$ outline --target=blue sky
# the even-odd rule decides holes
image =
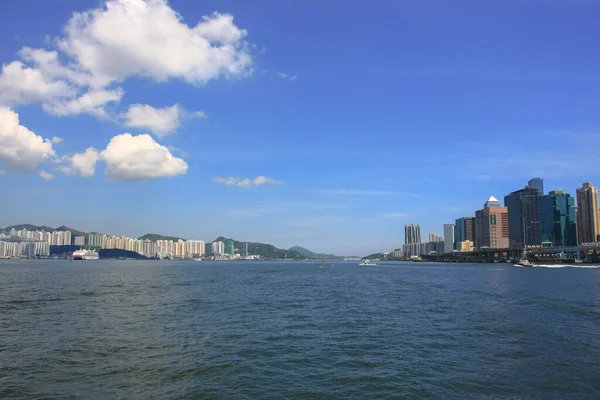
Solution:
[[[544,177],[546,190],[561,188],[572,193],[585,181],[600,181],[598,170],[600,135],[600,54],[598,50],[600,3],[590,0],[420,1],[328,1],[151,1],[144,5],[138,0],[41,2],[36,0],[4,1],[0,7],[0,63],[4,66],[0,78],[0,227],[23,222],[139,236],[150,231],[208,241],[219,235],[289,247],[297,244],[314,250],[359,255],[401,247],[404,223],[420,223],[424,232],[443,233],[442,224],[473,214],[491,194],[499,198],[537,176]]]

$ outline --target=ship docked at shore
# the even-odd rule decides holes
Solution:
[[[100,258],[98,253],[96,251],[92,250],[81,249],[74,252],[73,251],[72,258],[74,260],[97,260]]]

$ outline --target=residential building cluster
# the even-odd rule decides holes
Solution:
[[[588,181],[577,189],[575,198],[561,190],[556,190],[544,193],[543,178],[532,178],[524,188],[510,193],[504,197],[504,207],[493,195],[484,203],[483,208],[474,212],[474,216],[459,217],[453,223],[443,224],[443,237],[433,233],[429,234],[429,242],[421,243],[421,226],[410,224],[405,226],[405,242],[402,248],[392,251],[392,257],[416,257],[428,254],[472,251],[478,249],[510,249],[517,250],[536,248],[568,248],[600,242],[600,213],[598,201],[598,188]]]
[[[54,232],[19,230],[12,229],[8,234],[0,234],[0,258],[13,257],[46,257],[50,255],[50,246],[63,245],[73,245],[98,249],[116,249],[132,251],[147,257],[187,259],[209,257],[213,259],[234,259],[238,258],[253,259],[259,256],[248,255],[248,243],[244,242],[242,248],[237,253],[233,241],[217,241],[207,244],[201,240],[159,240],[153,241],[146,239],[137,239],[125,236],[110,236],[98,233],[92,233],[86,236],[73,236],[70,231],[52,231]]]

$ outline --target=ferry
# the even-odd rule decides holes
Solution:
[[[74,260],[97,260],[99,259],[99,255],[96,251],[92,250],[81,249],[74,252],[73,251],[72,258]]]

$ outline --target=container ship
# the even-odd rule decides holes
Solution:
[[[73,251],[72,258],[74,260],[97,260],[99,259],[99,255],[96,251],[92,250],[81,249],[74,252]]]

